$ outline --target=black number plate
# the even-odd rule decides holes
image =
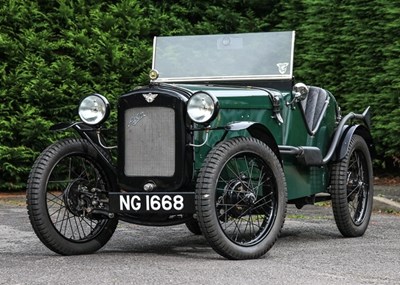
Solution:
[[[163,192],[155,193],[131,192],[119,193],[114,192],[109,194],[110,204],[110,212],[152,213],[168,213],[172,214],[183,213],[194,213],[194,193],[190,192],[172,192],[165,193]]]

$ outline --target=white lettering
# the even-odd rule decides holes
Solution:
[[[156,195],[155,195],[151,197],[150,202],[150,206],[152,210],[156,211],[160,210],[161,206],[160,199],[160,197]]]
[[[126,210],[129,210],[130,209],[129,200],[129,196],[122,196],[121,194],[120,199],[120,209],[121,211],[124,210],[124,206]]]
[[[171,200],[172,200],[170,196],[168,195],[166,195],[162,197],[162,208],[167,211],[171,210],[172,208],[172,204]]]
[[[144,207],[146,211],[158,211],[160,210],[169,211],[173,209],[177,211],[183,210],[184,206],[184,200],[183,196],[179,195],[161,195],[163,196],[155,195],[145,195],[145,205]],[[133,210],[134,211],[139,211],[142,206],[141,195],[120,195],[120,211],[125,211],[123,210],[129,211]]]
[[[178,195],[174,196],[174,206],[175,210],[181,211],[184,207],[184,199],[181,195]]]
[[[146,195],[146,211],[149,211],[150,209],[150,204],[149,197],[150,196]]]
[[[131,206],[133,210],[138,211],[141,207],[141,202],[140,204],[141,200],[140,197],[136,195],[134,195],[133,197],[132,195],[131,202]],[[136,202],[135,204],[135,200],[138,200],[137,204]]]

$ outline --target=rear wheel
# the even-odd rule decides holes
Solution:
[[[343,160],[333,165],[331,176],[331,185],[332,207],[337,226],[342,235],[346,237],[357,237],[364,234],[368,226],[372,210],[373,198],[373,181],[372,162],[370,156],[369,149],[364,139],[360,136],[354,135],[349,144],[347,152]]]
[[[262,142],[253,138],[238,137],[221,143],[209,152],[198,176],[196,188],[196,210],[201,230],[206,239],[216,252],[229,259],[248,259],[257,258],[263,255],[273,246],[279,235],[285,219],[287,198],[286,189],[286,184],[281,164],[272,150]]]
[[[87,140],[67,139],[55,143],[42,152],[35,162],[28,179],[27,188],[27,205],[30,221],[37,236],[47,247],[57,253],[66,255],[91,253],[101,248],[111,237],[118,223],[118,219],[109,219],[102,215],[95,214],[93,208],[101,209],[107,199],[107,192],[111,190],[111,182],[104,169],[98,153]]]

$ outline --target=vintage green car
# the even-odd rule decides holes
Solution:
[[[324,200],[330,200],[338,230],[346,237],[363,236],[369,223],[373,199],[372,163],[373,143],[370,133],[369,107],[362,114],[352,113],[342,116],[338,104],[330,92],[322,88],[294,82],[293,72],[295,31],[282,32],[189,36],[155,37],[153,51],[153,63],[148,86],[140,87],[120,97],[117,104],[117,131],[116,146],[109,146],[103,135],[104,123],[110,113],[109,103],[103,95],[94,94],[84,98],[79,105],[80,122],[54,124],[53,130],[72,128],[79,134],[78,138],[63,139],[45,149],[34,164],[29,177],[27,189],[27,207],[32,226],[39,239],[54,252],[65,255],[92,253],[106,244],[113,234],[119,221],[151,226],[166,226],[184,223],[193,234],[202,234],[216,252],[229,259],[249,259],[261,257],[272,247],[281,232],[289,203],[298,207]]]

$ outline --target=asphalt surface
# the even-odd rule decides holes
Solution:
[[[374,209],[378,211],[385,212],[400,212],[400,185],[375,185],[374,188]]]
[[[369,227],[365,235],[359,238],[343,238],[337,230],[330,206],[307,206],[299,210],[290,205],[282,234],[272,249],[262,258],[256,260],[230,261],[221,257],[210,248],[203,237],[193,235],[182,225],[167,227],[144,227],[121,222],[112,238],[106,246],[95,254],[76,256],[60,256],[47,249],[34,234],[28,219],[23,196],[0,198],[0,284],[181,284],[348,284],[400,284],[400,213],[395,206],[382,202],[376,203]],[[396,194],[398,188],[376,187],[376,196],[400,204]]]

